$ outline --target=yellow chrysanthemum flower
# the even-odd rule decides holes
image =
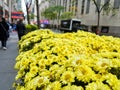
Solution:
[[[113,90],[120,90],[120,80],[118,80],[116,76],[111,74],[107,74],[102,77],[102,78],[106,80],[106,84],[107,82],[111,87]]]
[[[118,78],[119,73],[117,72],[120,66],[120,40],[119,38],[115,38],[111,36],[110,37],[106,36],[99,36],[89,32],[79,31],[75,33],[64,33],[62,34],[54,33],[50,30],[46,29],[45,30],[41,29],[43,30],[36,30],[25,35],[23,37],[19,42],[19,54],[16,59],[15,69],[17,69],[18,73],[16,77],[16,80],[21,79],[23,80],[24,86],[24,88],[19,82],[17,87],[16,85],[16,89],[19,90],[23,89],[24,90],[34,90],[38,89],[49,90],[78,90],[82,90],[84,89],[80,86],[71,85],[76,83],[77,82],[89,83],[86,86],[86,90],[95,90],[99,89],[103,90],[107,90],[111,89],[116,90],[120,90],[119,85],[120,87],[120,81]],[[113,75],[111,71],[113,69],[111,68],[116,68],[115,74]]]
[[[61,79],[62,83],[67,84],[73,82],[74,82],[75,76],[75,74],[71,71],[66,71],[62,74]]]
[[[48,78],[46,77],[42,77],[38,76],[34,78],[30,81],[26,83],[26,90],[36,90],[36,89],[41,87],[43,84],[43,86],[48,84],[49,82]]]
[[[24,80],[25,83],[30,81],[32,78],[33,76],[34,78],[34,74],[33,74],[29,72],[27,73],[26,74]]]
[[[62,90],[84,90],[81,86],[77,86],[73,85],[71,86],[66,86],[61,89]]]
[[[85,65],[79,65],[81,66],[76,66],[75,68],[75,72],[74,72],[76,76],[76,78],[79,80],[77,81],[89,82],[94,78],[95,72],[89,67]]]
[[[104,84],[101,82],[93,82],[91,83],[86,86],[86,90],[111,90],[111,89],[108,85]]]
[[[53,82],[48,85],[47,86],[45,90],[61,90],[61,83],[58,81],[54,81],[56,82]]]
[[[31,73],[35,75],[38,73],[38,67],[36,66],[34,66],[30,68],[30,73]]]

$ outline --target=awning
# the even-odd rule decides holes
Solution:
[[[23,19],[24,17],[24,16],[23,12],[12,12],[11,14],[11,18],[16,19]]]
[[[16,19],[23,19],[25,17],[19,16],[11,16],[11,18]]]
[[[18,11],[14,12],[16,11],[12,12],[12,14],[23,14],[23,12],[16,12]]]

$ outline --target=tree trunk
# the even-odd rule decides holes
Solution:
[[[27,12],[27,19],[29,25],[30,23],[29,12],[28,10],[30,9],[26,6]]]
[[[54,29],[54,21],[54,19],[52,23],[53,23],[52,25],[52,29]]]
[[[60,11],[58,14],[58,22],[57,29],[59,29],[59,25],[60,17]]]
[[[95,33],[99,35],[100,33],[100,12],[98,12],[98,15],[97,26]]]
[[[59,22],[59,18],[57,14],[57,22],[56,29],[58,29]]]
[[[100,12],[98,12],[98,19],[97,26],[99,29],[100,23]]]
[[[40,24],[39,11],[38,0],[36,0],[36,4],[37,14],[37,24],[38,28],[40,28]]]

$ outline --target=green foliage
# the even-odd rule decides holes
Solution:
[[[114,16],[118,13],[119,9],[115,9],[113,8],[112,12],[112,16]]]
[[[98,20],[97,20],[97,29],[95,31],[97,35],[97,31],[99,28],[100,27],[100,17],[101,17],[101,14],[103,12],[103,15],[109,15],[111,11],[113,11],[114,10],[115,11],[112,6],[110,0],[105,0],[103,5],[101,5],[101,2],[100,3],[97,2],[97,0],[92,0],[95,6],[96,6],[97,14],[98,14],[98,17],[97,16]],[[114,16],[115,15],[115,13],[112,16]],[[101,5],[101,6],[100,5]]]
[[[26,33],[25,31],[26,34],[30,32],[38,29],[37,25],[35,25],[27,24],[26,27]]]
[[[62,6],[54,6],[53,9],[54,11],[58,12],[58,13],[64,9],[64,7]]]
[[[32,13],[30,14],[29,15],[30,19],[34,19],[34,17],[37,17]]]
[[[17,11],[19,12],[23,12],[21,8],[20,10]]]
[[[57,16],[57,13],[53,12],[54,8],[52,7],[47,8],[43,13],[42,11],[42,16],[43,16],[48,19],[54,20]]]
[[[73,13],[71,12],[66,12],[62,13],[62,14],[60,18],[63,19],[69,19],[73,17]]]
[[[117,76],[118,79],[120,79],[120,67],[115,67],[117,68],[113,67],[108,71],[111,73]]]
[[[116,14],[117,9],[114,9],[112,3],[111,4],[110,0],[108,0],[105,2],[103,3],[105,4],[100,4],[100,7],[96,0],[91,0],[93,1],[95,6],[96,6],[98,14],[99,12],[100,14],[103,10],[103,15],[109,15],[112,10],[112,14]]]
[[[54,6],[47,8],[43,13],[42,11],[42,16],[43,16],[48,19],[55,20],[53,19],[57,19],[57,16],[59,19],[58,15],[59,17],[58,13],[59,15],[60,13],[64,8],[63,6]]]
[[[112,5],[110,3],[106,3],[108,4],[104,5],[103,10],[103,15],[109,15],[110,12],[114,10]]]

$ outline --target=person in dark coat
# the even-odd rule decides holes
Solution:
[[[20,19],[17,23],[16,28],[16,32],[17,30],[19,40],[21,40],[21,38],[24,34],[25,36],[25,31],[26,29],[25,24],[24,24],[22,19]]]
[[[7,48],[6,47],[6,43],[9,36],[8,34],[9,32],[8,33],[9,27],[5,19],[1,17],[3,16],[0,15],[0,39],[2,46],[1,44],[2,48],[2,49],[6,50]]]

